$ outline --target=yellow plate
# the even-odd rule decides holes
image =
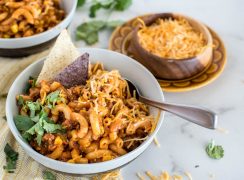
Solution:
[[[214,44],[213,60],[211,64],[202,72],[192,77],[186,79],[180,80],[173,80],[157,79],[163,91],[170,92],[181,92],[190,91],[205,86],[210,83],[214,81],[223,71],[226,63],[226,51],[223,43],[219,36],[213,30],[208,27],[208,28],[212,35]],[[128,56],[133,57],[133,54],[129,51],[130,43],[131,38],[133,30],[139,22],[135,19],[139,18],[137,17],[128,21],[114,31],[110,39],[109,45],[109,49],[117,52],[125,54]],[[140,16],[142,19],[148,15]]]

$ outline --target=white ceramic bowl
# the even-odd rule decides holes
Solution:
[[[73,174],[90,174],[99,173],[115,169],[127,164],[133,160],[138,156],[149,146],[159,129],[163,121],[164,113],[162,112],[156,128],[154,132],[149,136],[147,140],[142,143],[139,147],[123,156],[117,158],[106,162],[102,162],[90,164],[75,164],[67,163],[51,159],[40,154],[33,149],[29,144],[24,141],[16,127],[14,122],[13,117],[18,114],[18,109],[16,103],[16,95],[21,94],[23,90],[25,84],[30,76],[38,76],[38,75],[43,65],[44,58],[27,67],[16,79],[12,85],[9,91],[6,104],[6,113],[8,124],[14,136],[18,142],[29,156],[31,156],[33,159],[47,167],[58,171]],[[164,97],[161,89],[157,81],[153,75],[143,66],[136,61],[124,55],[111,51],[103,49],[89,48],[80,49],[81,54],[87,52],[90,54],[90,60],[92,64],[98,61],[104,64],[105,69],[110,70],[114,69],[118,69],[122,76],[130,80],[136,84],[141,91],[143,95],[157,101],[164,101]],[[154,108],[150,108],[150,113],[157,117],[158,110]]]
[[[8,39],[0,38],[0,56],[17,57],[24,56],[36,53],[41,51],[49,47],[50,47],[56,38],[60,33],[63,29],[67,28],[68,26],[71,22],[75,12],[77,4],[77,0],[61,0],[61,7],[64,9],[65,13],[65,19],[58,24],[54,27],[49,30],[43,32],[32,36],[19,38],[10,38]]]

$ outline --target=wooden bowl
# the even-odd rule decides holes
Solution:
[[[213,42],[212,37],[208,29],[201,23],[189,17],[177,14],[171,13],[162,13],[158,14],[149,15],[144,21],[146,26],[149,26],[154,23],[157,19],[162,18],[167,18],[172,17],[170,18],[176,19],[183,18],[187,20],[194,29],[202,33],[207,44],[207,48],[200,54],[194,57],[182,59],[169,59],[160,57],[151,53],[141,46],[139,40],[138,33],[139,27],[135,28],[132,36],[132,40],[129,48],[132,53],[137,60],[145,66],[158,78],[164,79],[175,80],[185,79],[191,77],[204,71],[212,61],[213,48],[212,46]]]

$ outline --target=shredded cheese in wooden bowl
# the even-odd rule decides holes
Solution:
[[[139,21],[142,23],[142,27],[138,32],[139,42],[143,48],[153,54],[163,58],[172,59],[177,59],[177,60],[195,57],[197,55],[202,53],[205,49],[207,43],[202,33],[193,28],[187,20],[183,18],[176,19],[168,18],[159,18],[157,21],[149,26],[146,26],[143,21]]]

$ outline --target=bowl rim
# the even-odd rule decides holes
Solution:
[[[114,163],[114,166],[111,166],[111,168],[104,171],[107,171],[114,169],[130,162],[143,153],[143,151],[146,150],[159,130],[163,122],[165,112],[160,110],[159,119],[155,129],[153,133],[151,133],[149,137],[139,146],[135,149],[122,156],[116,158],[112,160],[103,162],[87,164],[73,164],[56,160],[54,160],[43,155],[37,152],[30,146],[21,139],[20,134],[16,127],[13,119],[9,117],[13,114],[10,107],[10,100],[11,102],[10,96],[15,92],[13,88],[14,86],[19,80],[31,67],[35,66],[42,61],[43,61],[47,58],[45,56],[26,67],[16,78],[10,87],[6,102],[6,107],[5,107],[8,126],[17,141],[24,150],[27,155],[31,157],[36,161],[41,164],[43,164],[42,163],[34,159],[33,156],[39,157],[44,159],[47,161],[55,163],[57,165],[62,165],[66,167],[75,168],[89,167],[90,168],[98,168],[101,166],[106,165],[104,164]],[[138,62],[130,57],[120,53],[105,49],[95,48],[78,48],[79,52],[84,51],[104,51],[104,53],[111,53],[117,56],[122,56],[126,59],[130,61],[141,68],[146,72],[154,82],[152,83],[156,85],[158,90],[160,90],[160,101],[165,101],[164,95],[156,79],[153,75],[148,69]],[[132,154],[136,154],[139,150],[144,150],[125,163],[120,165],[120,166],[116,166],[116,161],[126,158],[129,156],[132,156]],[[83,174],[85,173],[80,173],[68,172],[65,167],[62,172],[72,174]],[[98,170],[97,170],[93,173],[87,173],[90,174],[100,173],[105,172],[100,169]],[[58,170],[50,166],[43,165],[45,166],[60,172],[60,170]],[[14,127],[15,126],[16,130],[15,131]],[[12,124],[14,125],[13,127]]]
[[[34,46],[45,42],[51,39],[52,38],[43,38],[52,33],[54,33],[58,30],[62,30],[63,29],[62,26],[65,26],[69,24],[69,20],[71,20],[73,16],[77,6],[78,0],[73,0],[72,8],[71,9],[62,21],[57,24],[53,27],[52,28],[40,33],[32,35],[32,36],[16,38],[0,38],[0,42],[3,43],[15,43],[13,44],[19,43],[23,41],[30,41],[34,39],[40,39],[41,41],[37,43],[33,43],[33,45],[27,46],[15,47],[11,48],[11,47],[0,46],[0,49],[11,49],[24,48]]]
[[[200,53],[192,57],[179,59],[161,57],[155,54],[150,52],[146,49],[140,45],[138,34],[138,29],[139,31],[140,27],[137,27],[135,28],[132,36],[134,40],[135,46],[137,47],[149,56],[151,56],[154,58],[159,59],[165,61],[175,62],[186,61],[190,61],[196,58],[201,56],[207,52],[209,48],[214,49],[210,46],[213,44],[213,40],[210,32],[208,29],[201,21],[197,20],[196,19],[186,15],[180,14],[182,13],[168,12],[163,12],[165,13],[160,13],[148,14],[147,18],[155,16],[153,22],[149,23],[151,24],[156,21],[155,20],[156,19],[160,19],[162,15],[163,16],[164,16],[163,18],[167,16],[168,17],[178,18],[181,17],[187,20],[187,21],[189,20],[195,23],[200,26],[203,30],[207,38],[206,48]],[[143,21],[145,22],[144,19]]]

